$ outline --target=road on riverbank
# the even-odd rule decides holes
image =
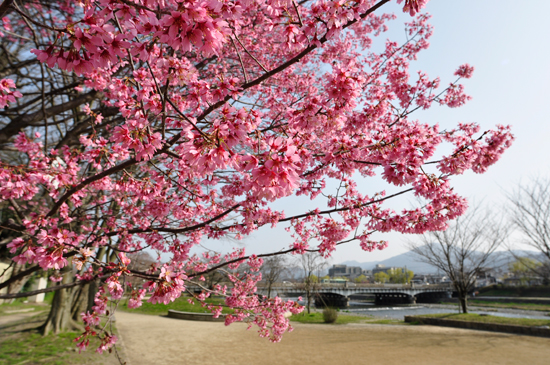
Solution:
[[[281,343],[271,344],[265,339],[261,339],[253,329],[247,331],[245,324],[234,324],[227,327],[220,323],[200,322],[180,320],[163,317],[117,312],[117,326],[129,365],[154,364],[279,364],[382,364],[386,365],[419,364],[548,364],[550,357],[550,339],[544,338],[429,326],[398,326],[359,324],[337,325],[323,325],[294,323],[295,330],[284,337]]]

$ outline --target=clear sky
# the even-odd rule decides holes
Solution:
[[[455,79],[453,73],[460,64],[468,63],[476,67],[472,78],[464,81],[466,92],[474,98],[463,107],[456,109],[435,106],[427,112],[415,113],[412,117],[431,123],[439,123],[442,128],[453,126],[460,122],[477,122],[484,130],[499,124],[512,125],[516,140],[499,162],[482,175],[470,173],[452,179],[452,184],[457,192],[473,200],[494,206],[495,211],[502,210],[505,203],[505,192],[513,190],[521,181],[526,182],[535,176],[549,176],[550,142],[549,98],[550,92],[550,1],[524,0],[463,0],[459,1],[431,0],[425,10],[432,15],[431,24],[435,27],[430,48],[421,52],[418,61],[413,64],[411,71],[424,70],[430,77],[441,76],[442,86]],[[286,248],[291,244],[291,240],[281,226],[274,230],[267,228],[262,229],[240,243],[224,241],[219,243],[205,242],[206,247],[220,251],[226,251],[234,247],[245,246],[247,253],[261,253]],[[385,239],[390,242],[387,249],[370,253],[362,251],[357,243],[349,243],[335,252],[331,261],[336,263],[348,260],[356,260],[362,262],[382,260],[407,251],[405,242],[415,237],[398,234],[377,234],[373,239]],[[401,40],[405,37],[403,23],[410,20],[409,16],[402,13],[399,6],[394,1],[383,9],[387,12],[396,12],[398,19],[389,23],[390,30],[374,42],[379,42],[385,39]],[[287,215],[316,207],[307,199],[290,198],[275,203],[274,207],[285,210]],[[363,192],[370,193],[387,188],[385,184],[365,180],[359,185]],[[402,207],[409,207],[406,200],[400,202]]]

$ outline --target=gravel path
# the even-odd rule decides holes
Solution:
[[[550,339],[535,337],[429,326],[397,326],[360,324],[336,325],[294,324],[295,330],[284,337],[281,343],[273,344],[259,337],[253,329],[247,331],[245,324],[236,324],[226,327],[221,323],[198,322],[172,319],[164,317],[117,312],[116,316],[118,329],[129,365],[154,364],[237,364],[241,365],[254,364],[333,364],[337,365],[354,364],[408,364],[530,364],[548,364],[550,360]]]

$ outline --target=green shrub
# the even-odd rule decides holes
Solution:
[[[338,312],[336,309],[327,307],[323,311],[323,318],[325,323],[335,323],[338,317]]]

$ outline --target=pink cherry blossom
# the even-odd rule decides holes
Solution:
[[[4,108],[9,103],[15,103],[16,99],[22,97],[22,95],[19,91],[15,90],[16,86],[13,80],[9,79],[0,79],[0,108]]]
[[[465,65],[461,65],[454,74],[460,77],[467,78],[471,78],[472,74],[473,76],[474,67],[469,65],[470,64],[463,64]]]

